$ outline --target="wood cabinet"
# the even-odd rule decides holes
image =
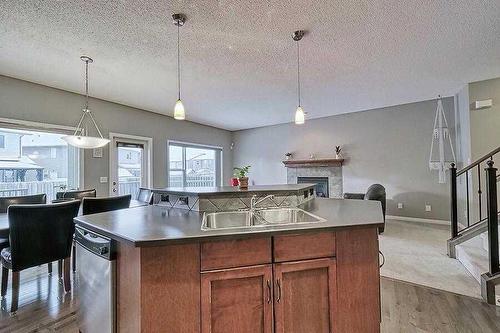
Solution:
[[[324,333],[335,332],[334,327],[336,308],[336,272],[335,259],[331,258],[311,260],[274,264],[275,288],[275,333],[300,333],[307,332]]]
[[[272,333],[273,326],[272,295],[272,265],[262,265],[249,267],[208,272],[202,273],[201,284],[201,304],[202,332],[210,333]]]
[[[306,332],[325,333],[334,332],[334,322],[336,310],[336,285],[335,258],[325,258],[323,259],[307,260],[214,271],[203,272],[201,280],[201,311],[202,333],[228,333],[232,332],[247,333],[273,333],[301,333]],[[275,316],[273,321],[273,312]]]

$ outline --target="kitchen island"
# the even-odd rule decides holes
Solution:
[[[380,300],[378,246],[378,228],[384,224],[380,203],[375,201],[323,199],[316,198],[302,204],[298,207],[323,220],[313,223],[294,223],[283,225],[261,225],[253,227],[202,230],[203,214],[195,211],[157,206],[140,207],[80,217],[75,219],[79,226],[116,240],[116,312],[118,332],[214,332],[278,332],[282,333],[309,332],[379,332],[380,312]]]

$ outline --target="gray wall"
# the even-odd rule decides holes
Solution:
[[[170,117],[97,99],[90,99],[90,105],[105,137],[110,132],[115,132],[133,135],[153,137],[153,174],[154,186],[166,186],[166,140],[175,140],[214,145],[223,147],[223,178],[225,184],[232,173],[232,153],[230,146],[232,136],[231,132],[186,121],[179,122]],[[0,117],[25,120],[60,125],[75,126],[81,113],[84,100],[81,95],[60,90],[3,76],[0,76]],[[104,149],[104,157],[97,159],[91,157],[91,151],[85,151],[84,170],[85,188],[96,188],[101,196],[109,193],[108,184],[99,184],[99,176],[109,176],[109,162],[108,149]],[[173,101],[171,105],[165,100],[166,106],[173,106]]]
[[[250,179],[256,184],[274,184],[286,182],[286,170],[282,163],[286,152],[294,152],[294,158],[308,158],[312,152],[317,157],[334,157],[334,145],[342,145],[344,154],[348,159],[343,168],[344,184],[344,192],[364,192],[368,186],[374,183],[381,183],[386,187],[388,195],[388,214],[411,217],[449,220],[449,184],[438,184],[438,172],[429,170],[428,162],[432,131],[437,103],[433,100],[367,111],[341,115],[306,121],[305,125],[286,124],[234,132],[233,138],[235,143],[233,157],[235,165],[252,164]],[[454,124],[454,98],[445,98],[443,103],[449,124]],[[425,204],[432,204],[432,212],[425,212]],[[397,209],[397,202],[404,203],[404,209]],[[454,128],[451,133],[454,142]]]
[[[500,146],[500,78],[499,78],[470,83],[468,85],[468,94],[470,122],[470,135],[471,157],[473,162]],[[479,182],[477,172],[473,172],[469,179],[470,186],[473,190],[469,197],[470,207],[470,217],[473,223],[479,220],[479,206],[477,192]],[[483,162],[480,167],[480,173],[482,188],[482,217],[487,215],[485,183],[486,185],[486,176],[484,170],[487,164]],[[493,106],[490,108],[475,110],[472,105],[477,101],[486,99],[493,99]],[[496,155],[494,158],[496,168],[499,168],[500,162],[500,155]],[[465,188],[465,184],[459,185]],[[464,210],[467,205],[463,204]],[[459,217],[461,212],[459,206]],[[467,215],[464,211],[463,216]],[[464,217],[463,221],[467,220]]]
[[[469,84],[469,100],[471,104],[481,100],[489,99],[493,99],[493,107],[479,110],[470,109],[470,129],[472,153],[472,159],[475,160],[500,146],[500,78],[476,82]]]

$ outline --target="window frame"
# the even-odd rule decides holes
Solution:
[[[187,187],[186,166],[186,148],[203,149],[213,150],[215,153],[215,186],[222,186],[223,180],[223,147],[219,146],[200,144],[191,142],[187,142],[174,140],[167,140],[166,154],[167,158],[166,168],[167,170],[167,183],[170,187],[170,175],[171,171],[178,171],[182,172],[183,176],[183,187]],[[170,168],[170,146],[176,146],[182,148],[182,169],[177,168],[173,169]]]

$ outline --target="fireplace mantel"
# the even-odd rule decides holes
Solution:
[[[344,159],[328,158],[322,159],[315,159],[293,160],[284,160],[283,163],[287,168],[294,168],[317,167],[338,167],[342,166]]]

